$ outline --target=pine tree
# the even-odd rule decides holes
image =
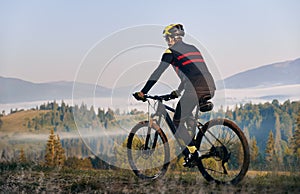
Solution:
[[[113,110],[112,111],[109,107],[108,110],[105,115],[105,118],[109,121],[111,121],[115,119],[115,116]]]
[[[277,160],[278,163],[279,161],[279,164],[282,164],[282,150],[281,143],[282,139],[281,138],[280,121],[278,113],[274,113],[275,119],[275,141],[274,145],[275,153]],[[276,100],[275,103],[273,100],[274,104],[277,104]]]
[[[32,128],[32,125],[30,119],[27,123],[27,128],[30,129]]]
[[[275,144],[274,140],[273,133],[274,132],[270,131],[269,136],[267,143],[265,152],[266,154],[265,158],[267,163],[270,164],[271,164],[274,159],[275,155]]]
[[[90,116],[89,120],[93,121],[91,120],[95,120],[96,116],[96,113],[93,106],[92,105],[89,112],[90,112],[89,118]]]
[[[48,141],[47,142],[45,160],[45,165],[48,166],[54,167],[59,167],[63,166],[66,159],[65,155],[65,151],[62,147],[60,140],[59,135],[55,135],[53,129],[51,129]]]
[[[293,135],[292,142],[294,154],[295,153],[299,159],[300,157],[300,111],[297,118],[297,127]]]
[[[228,109],[230,108],[228,106],[225,113],[225,117],[229,119],[233,119],[233,115],[232,110]]]
[[[103,123],[105,120],[105,111],[99,108],[98,109],[98,114],[97,115],[101,123]]]
[[[64,149],[63,149],[61,144],[59,135],[57,135],[54,141],[54,148],[55,152],[54,157],[54,163],[56,167],[61,167],[63,166],[66,159],[65,154],[65,153]]]
[[[54,131],[55,130],[51,129],[49,137],[47,143],[46,147],[45,164],[47,166],[54,166],[54,162],[55,150],[55,145],[54,147],[55,139]]]
[[[60,111],[60,119],[63,123],[64,121],[64,120],[66,109],[66,105],[62,99]]]
[[[248,141],[250,140],[250,135],[248,127],[244,127],[244,128],[243,132],[245,136]]]
[[[294,165],[295,165],[295,162],[293,160],[293,150],[289,144],[285,143],[283,146],[283,163],[286,170],[292,170]]]
[[[250,146],[251,152],[251,156],[250,154],[251,158],[251,160],[254,164],[257,159],[259,154],[259,146],[258,148],[255,136],[252,140],[251,138],[251,148]]]
[[[235,121],[239,124],[241,122],[240,109],[236,104],[233,116]]]

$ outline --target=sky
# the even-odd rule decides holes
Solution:
[[[133,0],[129,1],[118,1],[114,0],[104,1],[63,0],[33,1],[0,0],[0,76],[18,78],[37,83],[56,81],[74,81],[82,71],[81,66],[97,46],[107,39],[111,39],[121,31],[139,26],[148,25],[158,26],[156,31],[144,34],[146,39],[150,36],[162,38],[162,27],[172,23],[182,23],[188,35],[199,41],[210,57],[218,68],[221,77],[225,78],[234,74],[268,64],[300,58],[300,0],[268,0],[262,1],[258,0],[246,1],[231,0],[223,1],[219,0],[207,1],[171,1],[167,0],[161,1],[156,0],[148,1]],[[151,54],[155,58],[147,59],[149,62],[135,62],[134,67],[141,63],[148,67],[145,73],[141,68],[138,72],[145,80],[156,66],[160,59],[163,50],[161,47]],[[100,62],[102,57],[107,56],[106,52],[98,54],[98,67],[103,70],[106,65]],[[114,47],[118,47],[118,41],[111,41],[115,43],[107,47],[110,52],[116,52]],[[81,81],[92,82],[99,81],[101,71],[97,70],[98,74],[93,80],[86,79]],[[116,82],[106,77],[104,85],[111,86]],[[114,74],[115,68],[106,68],[104,73]],[[93,68],[84,69],[93,73]],[[147,43],[151,45],[151,37]],[[155,64],[151,64],[151,59]]]

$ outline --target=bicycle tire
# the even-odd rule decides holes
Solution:
[[[151,179],[153,180],[164,175],[166,172],[170,162],[170,150],[167,138],[165,134],[157,124],[152,122],[150,127],[148,121],[141,121],[137,125],[133,127],[128,137],[127,148],[128,161],[132,170],[136,176],[142,179]],[[151,149],[145,150],[145,136],[146,138],[145,128],[147,131],[149,126],[151,131],[150,135],[151,137],[149,142],[152,147]],[[155,147],[153,147],[154,139],[152,139],[156,132],[158,135],[155,143]]]
[[[204,157],[198,161],[198,168],[201,173],[206,180],[210,182],[213,181],[219,184],[225,184],[227,183],[235,185],[241,181],[247,173],[250,161],[250,155],[249,146],[246,138],[242,131],[233,121],[226,119],[214,119],[204,124],[202,128],[202,133],[200,132],[197,137],[196,141],[196,145],[201,154],[205,153],[210,145],[211,147],[207,158]],[[227,164],[222,162],[227,158]],[[211,154],[213,149],[216,153]],[[227,141],[228,145],[223,145],[227,142],[224,141]]]

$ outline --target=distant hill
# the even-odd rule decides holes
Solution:
[[[300,58],[292,61],[281,62],[263,66],[253,69],[242,72],[229,77],[224,80],[225,88],[236,89],[242,88],[261,87],[269,87],[283,85],[300,84],[300,78],[299,74],[300,70]],[[221,86],[220,82],[218,85]]]
[[[44,100],[54,100],[71,99],[72,97],[73,86],[73,82],[59,81],[61,82],[39,83],[34,83],[14,78],[6,78],[0,76],[0,89],[1,93],[0,98],[0,103],[7,103],[26,102]],[[109,95],[111,91],[110,89],[103,87],[97,85],[95,89],[95,85],[91,84],[80,83],[76,83],[75,88],[76,86],[76,93],[74,93],[74,97],[92,97],[95,91],[95,96],[100,97],[104,97]]]
[[[34,83],[14,78],[6,78],[0,76],[0,104],[23,102],[28,102],[46,100],[56,100],[71,99],[93,97],[107,97],[111,96],[116,97],[128,97],[132,93],[139,89],[130,86],[126,87],[113,89],[107,88],[97,85],[81,83],[76,83],[73,97],[72,98],[73,90],[73,82],[59,81],[61,82],[39,83]],[[299,74],[300,70],[300,58],[296,59],[297,60],[276,63],[238,73],[225,79],[224,81],[226,89],[260,88],[265,88],[277,86],[282,86],[296,84],[300,84],[300,78]],[[158,84],[150,91],[153,93],[159,93],[162,91],[169,91],[171,88],[165,88]],[[223,83],[219,81],[217,84],[219,89],[223,88]],[[271,95],[281,95],[281,92]]]

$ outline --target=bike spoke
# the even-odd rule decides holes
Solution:
[[[204,155],[202,153],[202,158],[200,161],[199,169],[205,176],[210,177],[208,180],[214,180],[224,182],[228,182],[232,181],[234,183],[244,176],[244,170],[242,176],[240,173],[244,167],[243,165],[245,161],[244,154],[245,150],[244,150],[242,142],[238,135],[238,133],[230,128],[230,125],[225,125],[219,120],[215,120],[215,123],[209,123],[208,127],[202,137],[199,149]]]
[[[217,171],[213,169],[209,168],[204,168],[207,170],[220,174],[225,174],[223,172]]]
[[[141,178],[150,179],[154,179],[156,178],[166,171],[165,164],[166,159],[169,158],[169,150],[168,144],[163,142],[162,136],[158,133],[156,129],[150,127],[145,123],[132,133],[133,135],[128,140],[130,146],[128,150],[129,163],[131,167],[134,171],[135,174]]]
[[[234,135],[232,131],[230,135],[232,137],[228,138],[228,142],[227,140],[226,145],[230,143],[233,138],[238,138],[235,136]]]

